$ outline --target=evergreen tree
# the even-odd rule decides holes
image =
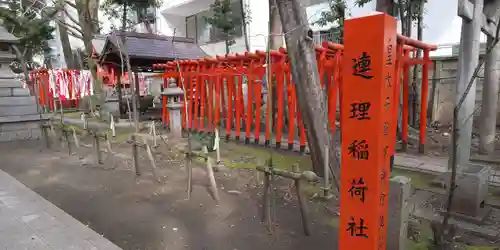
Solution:
[[[238,33],[238,29],[242,28],[244,14],[235,12],[232,8],[231,0],[215,0],[215,2],[209,6],[213,13],[212,17],[206,17],[206,21],[215,28],[222,33],[225,42],[226,50],[226,54],[230,54],[230,47],[235,44],[234,36]]]
[[[345,12],[346,8],[346,2],[343,0],[331,0],[327,3],[329,4],[329,8],[321,13],[320,18],[314,23],[321,26],[333,25],[330,31],[335,38],[336,38],[334,42],[343,43],[343,36],[344,22],[346,14]]]
[[[154,7],[159,7],[163,1],[159,0],[104,0],[100,7],[102,11],[104,11],[105,15],[113,21],[120,21],[121,27],[117,27],[112,23],[112,29],[116,30],[120,29],[124,30],[131,29],[137,24],[144,23],[147,28],[150,21],[145,13],[146,13],[147,8]],[[132,12],[136,15],[131,15]]]
[[[42,15],[42,8],[45,7],[35,0],[12,0],[8,1],[4,1],[0,8],[0,19],[4,28],[15,36],[19,38],[19,44],[12,46],[16,54],[17,62],[11,63],[11,68],[17,73],[23,72],[26,80],[29,84],[29,70],[34,68],[33,57],[36,55],[42,55],[46,52],[50,51],[47,41],[53,38],[52,33],[55,29],[48,24],[48,21],[55,16],[58,10],[52,10],[45,15]]]
[[[32,62],[33,56],[42,54],[50,49],[47,45],[47,41],[53,38],[52,32],[55,30],[47,23],[56,13],[55,9],[50,15],[46,15],[42,19],[42,8],[45,6],[37,4],[37,1],[27,0],[11,0],[9,1],[4,1],[4,5],[0,6],[0,19],[2,20],[2,24],[7,30],[20,39],[20,43],[16,46],[20,53],[17,56],[19,60],[25,60],[27,64]]]

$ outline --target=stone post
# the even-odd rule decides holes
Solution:
[[[170,127],[170,131],[177,137],[181,137],[182,135],[182,131],[181,118],[182,120],[181,114],[182,104],[174,103],[168,103],[167,106],[168,110],[170,114],[170,119],[169,123]]]
[[[471,20],[462,17],[462,24],[459,56],[456,83],[456,104],[457,106],[468,86],[479,60],[479,55],[481,28],[481,19],[483,16],[483,0],[475,0],[473,6],[470,11],[472,12]],[[459,110],[457,119],[459,124],[456,142],[459,146],[456,155],[450,153],[449,168],[451,169],[452,158],[455,157],[458,168],[465,166],[469,161],[471,146],[471,142],[473,119],[470,117],[474,114],[476,95],[476,81],[474,80],[464,101]],[[459,2],[459,11],[461,6]]]
[[[408,205],[408,201],[410,197],[411,189],[411,182],[409,178],[402,176],[396,176],[390,179],[390,183],[388,217],[387,240],[387,249],[392,250],[403,250],[407,249],[406,242],[407,244],[408,223],[410,211],[410,207]]]
[[[494,146],[496,130],[497,116],[497,107],[499,87],[500,71],[500,45],[495,43],[495,47],[486,56],[484,75],[484,79],[482,92],[481,113],[479,121],[480,131],[479,130],[480,138],[479,150],[481,154],[490,154],[494,152]],[[493,46],[495,38],[487,36],[487,46]]]

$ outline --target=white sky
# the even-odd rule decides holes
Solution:
[[[459,43],[461,30],[461,18],[457,16],[457,0],[429,0],[425,7],[424,22],[423,41],[425,42],[439,45],[444,44]],[[352,18],[353,17],[367,15],[375,9],[375,0],[361,8],[354,6],[354,0],[347,0],[348,12]],[[318,18],[321,12],[321,9],[325,7],[319,5],[307,10],[311,22]],[[451,53],[451,49],[442,49],[439,54],[443,54]],[[412,33],[416,38],[416,29]],[[485,41],[485,37],[481,36],[481,41]]]

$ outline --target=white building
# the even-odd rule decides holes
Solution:
[[[206,22],[205,17],[211,17],[210,6],[214,0],[170,0],[164,2],[163,6],[159,9],[159,16],[163,19],[159,25],[161,34],[173,36],[175,30],[175,36],[183,36],[195,39],[200,46],[204,49],[208,55],[225,55],[225,44],[219,33]],[[233,0],[233,8],[235,12],[241,13],[241,5],[245,6],[245,9],[249,10],[250,22],[247,26],[247,33],[250,50],[266,50],[268,27],[268,0]],[[318,17],[321,11],[327,6],[323,5],[318,10],[317,5],[326,2],[326,0],[301,0],[303,6],[307,7],[308,12],[308,16],[314,15]],[[245,39],[243,35],[243,28],[241,28],[239,33],[235,38],[236,43],[231,46],[231,52],[245,52]],[[311,14],[315,9],[316,13]]]
[[[213,56],[225,54],[225,44],[205,20],[205,16],[210,16],[210,5],[215,0],[169,0],[163,2],[162,6],[156,10],[155,21],[152,25],[153,33],[169,36],[179,36],[193,38],[204,49],[206,53]],[[429,1],[426,5],[426,11],[424,15],[424,41],[435,44],[444,43],[455,43],[459,41],[461,20],[456,15],[457,4],[455,0],[442,0],[438,1]],[[241,3],[249,9],[251,22],[247,26],[247,34],[251,50],[266,50],[268,27],[268,0],[233,0],[235,11],[239,11]],[[327,0],[300,0],[306,8],[308,19],[312,29],[319,35],[321,30],[326,30],[330,27],[320,27],[312,24],[321,16],[322,11],[328,8]],[[376,0],[374,0],[362,7],[354,5],[355,0],[347,0],[347,16],[362,16],[374,10]],[[242,31],[235,39],[236,43],[231,48],[231,52],[245,52],[245,45]],[[103,34],[109,33],[112,25],[107,17],[100,13],[99,17],[102,22]],[[63,59],[62,54],[58,51],[59,37],[55,36],[53,56]],[[73,48],[83,47],[81,41],[70,37]],[[139,25],[134,29],[139,32],[148,32],[143,25]],[[441,54],[451,54],[451,47],[448,46]],[[315,38],[315,42],[319,43],[321,39]],[[146,11],[154,13],[154,9]],[[120,24],[114,22],[115,26]],[[448,11],[443,11],[444,7]]]

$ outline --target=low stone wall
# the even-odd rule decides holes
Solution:
[[[0,142],[4,142],[20,140],[39,140],[42,136],[42,134],[39,121],[29,121],[25,122],[7,123],[0,124]]]

